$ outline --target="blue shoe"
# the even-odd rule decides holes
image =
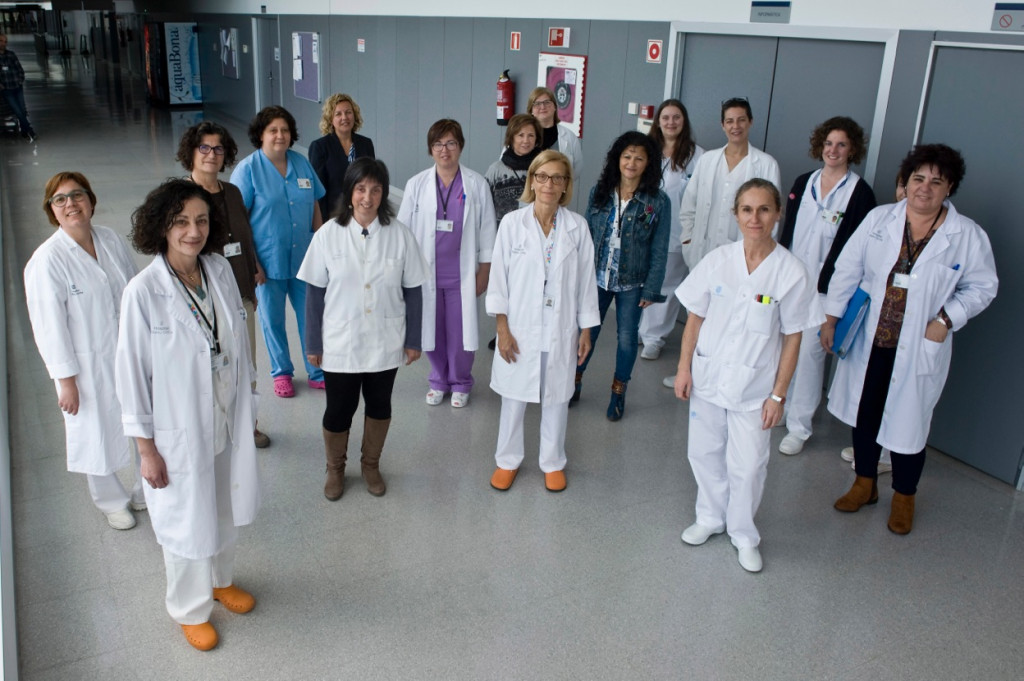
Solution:
[[[610,402],[608,406],[607,415],[608,420],[615,422],[621,419],[624,413],[625,403],[625,394],[627,384],[617,379],[613,379]]]

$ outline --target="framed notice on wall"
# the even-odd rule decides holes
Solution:
[[[238,33],[237,28],[223,28],[219,30],[220,38],[220,58],[222,74],[225,78],[235,79],[239,79],[238,62]]]
[[[538,59],[538,86],[548,87],[554,94],[559,120],[573,131],[577,137],[582,138],[585,96],[586,56],[548,53],[541,52]]]
[[[292,73],[295,97],[319,102],[321,97],[320,84],[320,69],[319,34],[314,32],[293,32],[292,37]]]

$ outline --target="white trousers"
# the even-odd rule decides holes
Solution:
[[[116,473],[105,475],[86,475],[90,495],[96,507],[105,514],[111,513],[125,509],[132,500],[143,501],[142,481],[140,473],[139,455],[134,443],[131,446],[130,463],[133,485],[130,492],[126,491]]]
[[[220,454],[216,456],[214,469],[216,478],[218,535],[220,540],[217,554],[207,558],[192,559],[176,555],[164,548],[164,559],[167,579],[166,606],[170,617],[180,624],[199,624],[209,621],[213,605],[213,588],[221,588],[232,585],[237,534],[232,515],[230,478],[231,468],[230,441],[228,447]]]
[[[787,406],[786,427],[788,432],[806,440],[812,435],[812,420],[821,400],[822,395],[826,353],[818,337],[818,328],[805,330],[802,335],[797,365],[787,395]]]
[[[547,352],[541,355],[540,392],[542,396],[539,453],[539,468],[546,473],[564,470],[567,461],[564,447],[568,413],[569,401],[553,404],[543,402],[547,356]],[[498,467],[508,470],[515,470],[519,468],[525,456],[524,443],[524,421],[527,402],[502,397],[499,426],[495,459]]]
[[[676,327],[681,308],[681,304],[674,294],[676,289],[689,272],[681,253],[670,251],[667,255],[665,275],[661,293],[667,297],[666,302],[653,304],[643,310],[639,330],[639,337],[645,346],[663,347],[667,338]]]
[[[696,507],[696,522],[708,527],[725,526],[734,546],[739,548],[759,546],[760,535],[753,521],[763,493],[770,450],[770,430],[762,430],[760,410],[745,412],[728,410],[691,395],[689,424],[688,457],[698,488]]]

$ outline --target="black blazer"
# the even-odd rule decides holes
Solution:
[[[309,159],[327,193],[319,201],[322,218],[325,222],[333,213],[336,202],[341,194],[343,179],[349,164],[348,159],[335,133],[332,132],[310,143],[309,149]],[[353,141],[356,158],[375,158],[373,143],[368,137],[353,133]]]
[[[846,243],[864,218],[877,204],[873,189],[860,177],[851,195],[830,250],[822,267],[818,281],[818,290],[822,295],[827,293],[830,280],[834,272],[837,259]],[[798,177],[795,181],[787,200],[785,217],[779,240],[780,245],[790,249],[793,241],[796,218],[807,184],[813,171]]]

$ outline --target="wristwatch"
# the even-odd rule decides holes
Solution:
[[[784,405],[787,399],[783,396],[779,396],[774,393],[770,394],[770,399],[775,402],[779,403],[780,405]]]

